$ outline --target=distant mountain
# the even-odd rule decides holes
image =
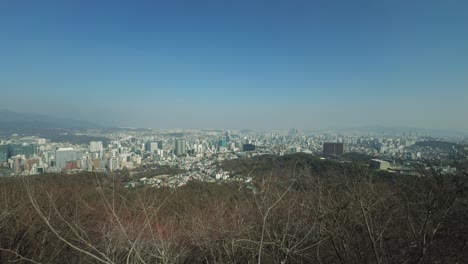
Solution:
[[[458,131],[439,129],[432,129],[420,128],[408,127],[386,126],[364,126],[366,127],[344,128],[338,130],[347,131],[357,131],[363,133],[380,134],[396,136],[394,135],[400,135],[412,133],[416,135],[424,136],[439,137],[464,137],[468,136],[468,133],[464,132]]]
[[[29,113],[15,112],[4,109],[0,109],[0,130],[3,134],[22,133],[29,134],[34,133],[34,131],[53,129],[76,130],[94,128],[101,128],[102,126],[91,122],[80,120],[60,118],[44,115]]]

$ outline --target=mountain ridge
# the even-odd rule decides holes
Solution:
[[[60,118],[52,116],[25,112],[17,112],[6,109],[0,109],[0,130],[4,133],[29,133],[35,130],[52,129],[62,129],[67,130],[71,129],[76,130],[96,128],[102,128],[105,126],[88,121],[74,119]]]

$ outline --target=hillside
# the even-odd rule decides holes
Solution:
[[[88,173],[73,175],[52,174],[19,178],[0,178],[0,187],[3,199],[0,205],[0,263],[33,261],[43,263],[227,263],[341,263],[456,263],[468,259],[468,251],[466,247],[468,224],[468,176],[466,172],[444,176],[429,171],[424,177],[404,177],[370,173],[365,167],[351,163],[344,163],[317,159],[310,155],[262,156],[251,159],[226,162],[220,165],[242,174],[249,173],[254,178],[255,192],[241,183],[217,184],[194,182],[177,189],[157,189],[149,187],[125,189],[118,175],[103,175]]]

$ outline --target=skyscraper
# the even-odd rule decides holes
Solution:
[[[161,140],[159,141],[157,141],[158,147],[158,149],[162,150],[163,148],[163,141]]]
[[[0,164],[3,163],[7,162],[9,157],[9,152],[8,145],[0,145]]]
[[[183,155],[187,153],[186,140],[176,140],[175,145],[175,149],[174,151],[175,155],[179,156]]]

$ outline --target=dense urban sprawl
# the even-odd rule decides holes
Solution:
[[[293,129],[289,131],[257,131],[251,130],[233,131],[211,130],[166,130],[144,129],[123,129],[114,131],[96,130],[89,130],[76,135],[82,135],[107,138],[107,141],[92,141],[87,144],[73,144],[69,142],[55,142],[41,137],[13,135],[0,141],[0,162],[2,166],[1,176],[28,175],[59,172],[75,173],[79,171],[91,171],[108,173],[124,169],[138,180],[126,181],[126,187],[135,187],[143,185],[158,187],[176,187],[185,185],[188,181],[195,180],[212,182],[221,181],[236,181],[248,184],[252,179],[249,175],[236,175],[229,171],[225,171],[219,165],[222,161],[270,154],[280,156],[291,153],[302,152],[322,157],[341,160],[348,155],[365,155],[363,161],[374,169],[386,170],[397,173],[416,173],[417,168],[425,168],[429,162],[444,173],[454,172],[457,168],[450,163],[454,160],[466,160],[467,145],[462,141],[453,141],[433,138],[416,133],[410,132],[392,135],[350,132],[344,133],[321,132],[321,133],[304,132]],[[171,168],[163,173],[157,168]]]

